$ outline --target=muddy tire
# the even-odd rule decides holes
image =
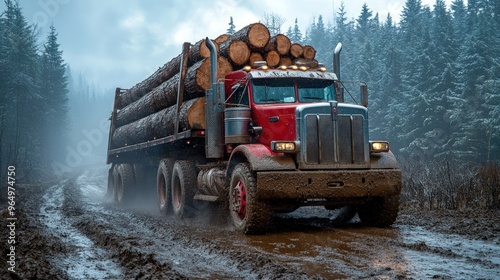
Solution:
[[[135,181],[134,170],[131,164],[121,164],[117,166],[114,178],[114,192],[113,196],[115,202],[122,205],[131,202],[134,193],[135,187]]]
[[[229,209],[231,219],[236,229],[246,234],[261,234],[266,232],[269,225],[271,210],[268,203],[258,200],[257,196],[256,179],[248,163],[240,163],[235,166],[230,180],[229,201]]]
[[[193,200],[197,184],[197,176],[196,169],[192,161],[184,160],[176,161],[173,167],[171,185],[171,195],[172,209],[175,216],[180,219],[194,215]]]
[[[114,198],[114,190],[115,188],[114,181],[116,174],[116,165],[114,164],[112,164],[108,171],[108,178],[107,189],[106,193],[105,198],[109,199]]]
[[[158,206],[161,214],[166,215],[171,214],[172,209],[171,202],[171,191],[172,171],[175,160],[171,159],[164,159],[160,161],[157,172],[156,183],[157,190]]]
[[[395,221],[398,215],[400,198],[398,194],[397,196],[379,197],[376,198],[364,205],[358,206],[358,214],[361,221],[365,224],[370,226],[381,227],[387,227],[392,225]]]
[[[356,214],[357,213],[357,209],[355,206],[349,205],[344,207],[343,207],[338,210],[339,211],[337,215],[333,220],[334,223],[339,224],[345,224],[352,220]]]

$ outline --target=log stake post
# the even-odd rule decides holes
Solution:
[[[118,101],[121,93],[125,91],[117,87],[115,91],[114,104],[114,105],[112,113],[110,120],[111,121],[109,137],[108,136],[108,141],[107,160],[107,164],[111,163],[110,158],[109,152],[112,148],[112,136],[114,132],[116,127],[115,124],[116,121]]]
[[[178,139],[179,125],[179,119],[180,107],[183,102],[184,88],[184,83],[188,66],[189,53],[191,44],[189,42],[185,42],[183,45],[182,55],[180,69],[180,76],[177,95],[177,102],[176,107],[174,135],[174,139]]]

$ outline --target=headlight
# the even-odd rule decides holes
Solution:
[[[385,152],[389,152],[389,143],[386,141],[370,141],[370,152],[373,153]]]
[[[271,149],[275,152],[297,152],[299,147],[298,142],[280,142],[275,141],[271,142]]]

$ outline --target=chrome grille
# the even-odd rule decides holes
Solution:
[[[305,146],[302,152],[302,159],[309,165],[322,165],[336,163],[343,164],[362,163],[366,162],[365,152],[364,117],[361,115],[338,115],[334,121],[331,114],[307,114],[303,120],[305,122],[300,135],[301,141]]]

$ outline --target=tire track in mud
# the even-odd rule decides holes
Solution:
[[[63,212],[63,205],[65,201],[64,189],[70,186],[67,180],[60,184],[54,185],[48,189],[42,198],[42,204],[40,208],[40,216],[41,222],[45,225],[48,230],[48,234],[58,239],[68,247],[69,251],[61,254],[52,260],[52,264],[66,272],[68,277],[78,279],[110,279],[115,278],[121,275],[120,268],[111,260],[107,259],[107,254],[102,249],[96,248],[93,242],[81,233],[71,224],[70,219]]]
[[[75,180],[67,182],[62,190],[63,203],[62,216],[70,221],[72,227],[91,241],[96,249],[101,251],[121,269],[121,278],[154,279],[318,279],[344,278],[391,279],[451,278],[456,279],[473,278],[500,279],[500,244],[447,233],[438,233],[431,230],[399,221],[393,228],[383,229],[364,227],[356,220],[343,227],[333,222],[333,212],[316,208],[304,208],[289,214],[275,215],[271,232],[261,236],[244,236],[227,227],[222,221],[213,226],[209,218],[204,216],[184,221],[173,221],[171,217],[165,218],[160,216],[155,206],[156,201],[150,202],[149,208],[120,207],[104,199],[106,179],[106,169],[98,168],[86,172]],[[53,189],[53,196],[60,194],[60,190]]]
[[[188,225],[184,222],[168,221],[157,214],[135,209],[124,209],[102,200],[102,195],[99,202],[94,201],[96,189],[101,189],[100,194],[104,194],[103,178],[98,179],[86,172],[76,180],[77,187],[67,188],[65,194],[68,212],[80,213],[75,226],[97,245],[110,253],[121,265],[124,271],[124,277],[132,278],[180,279],[184,278],[195,279],[261,279],[271,278],[294,279],[315,279],[294,266],[283,264],[274,257],[259,252],[251,248],[226,247],[220,239],[237,239],[241,237],[239,233],[217,229],[215,234],[206,221],[194,220],[190,222],[201,222],[200,228]]]

